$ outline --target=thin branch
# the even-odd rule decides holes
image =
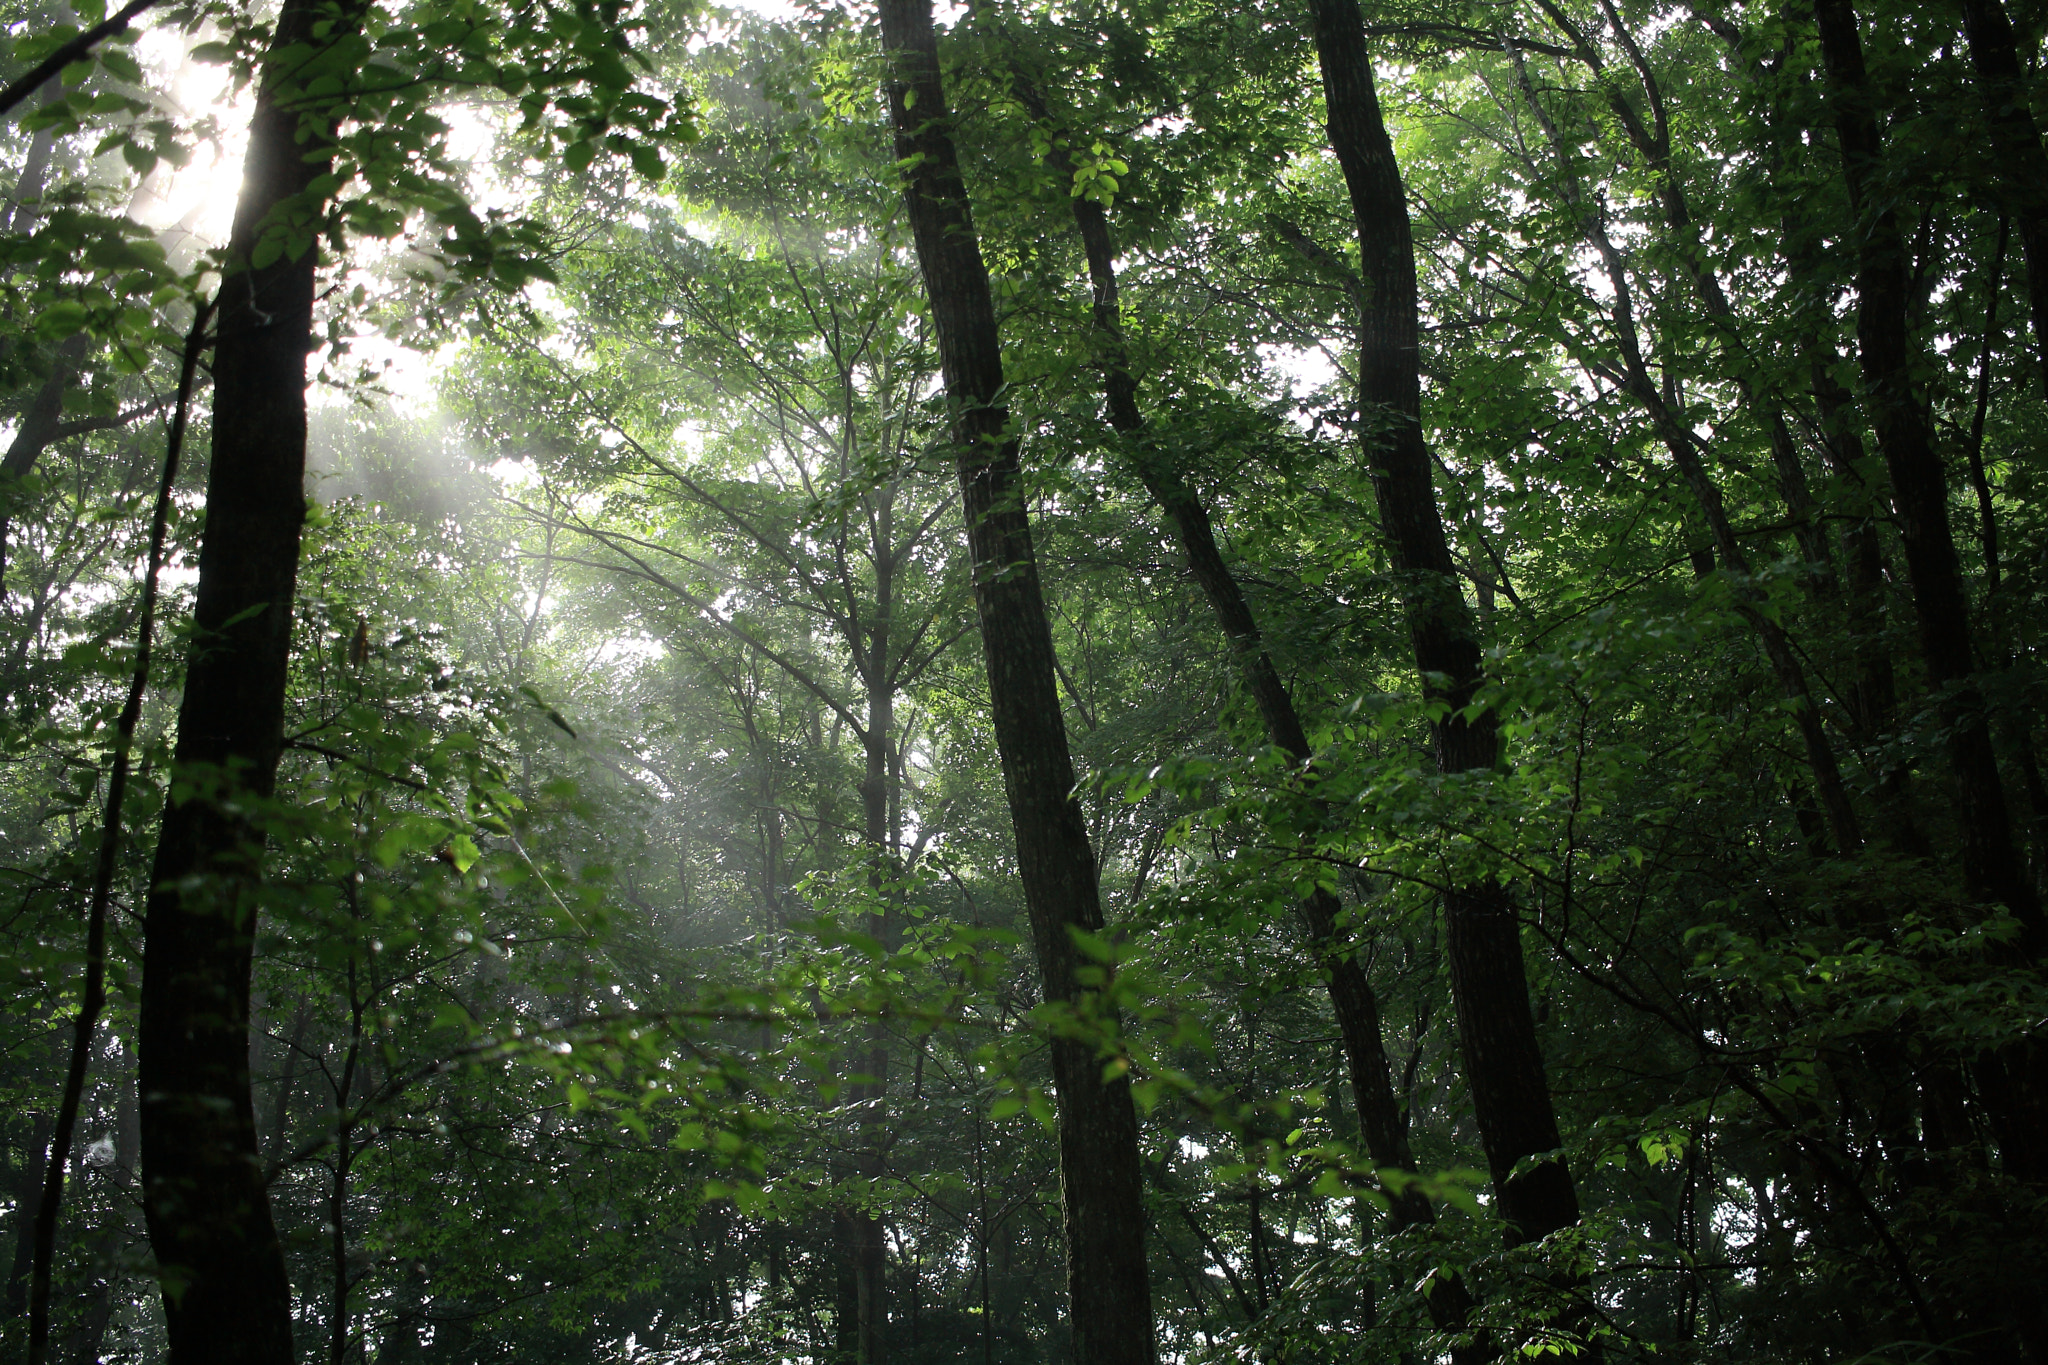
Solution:
[[[175,412],[169,429],[163,471],[153,514],[137,637],[137,650],[126,701],[117,721],[115,750],[105,804],[87,926],[86,981],[75,1025],[74,1044],[50,1151],[43,1194],[35,1217],[30,1306],[29,1365],[45,1365],[49,1347],[49,1312],[56,1226],[97,1023],[105,1002],[106,917],[122,834],[122,813],[133,741],[148,683],[158,591],[173,493],[189,416],[190,399],[214,304],[211,300],[199,307],[185,342]]]
[[[0,90],[0,119],[4,119],[17,106],[52,78],[85,56],[102,41],[126,31],[134,19],[156,4],[159,0],[130,0],[129,4],[101,23],[82,32],[28,72]]]

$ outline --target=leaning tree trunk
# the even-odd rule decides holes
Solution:
[[[2025,260],[2037,360],[2044,388],[2048,391],[2048,158],[2030,104],[2015,33],[2001,0],[1962,0],[1964,23],[1971,59],[1983,96],[1994,159],[1995,188],[2012,223],[2018,228]]]
[[[1849,0],[1818,0],[1814,9],[1851,206],[1860,219],[1856,281],[1859,357],[1869,415],[1889,473],[1929,684],[1940,700],[1955,787],[1965,883],[1972,897],[2002,902],[2024,926],[2026,954],[2037,963],[2048,953],[2048,931],[2016,850],[1981,691],[1975,682],[1968,599],[1948,516],[1947,474],[1911,377],[1916,358],[1909,322],[1910,262],[1882,177],[1884,149],[1862,55],[1857,17]]]
[[[2048,953],[2048,928],[2015,847],[1983,695],[1975,679],[1967,595],[1949,521],[1946,472],[1911,377],[1917,358],[1909,322],[1910,271],[1906,248],[1883,178],[1884,147],[1861,48],[1857,16],[1850,0],[1816,0],[1814,11],[1851,208],[1858,215],[1856,292],[1859,356],[1867,407],[1890,477],[1928,681],[1945,728],[1961,843],[1965,889],[1973,899],[2002,902],[2023,929],[2019,955],[2038,968]],[[2001,1049],[1975,1065],[1981,1096],[1999,1140],[2005,1170],[2034,1183],[2048,1177],[2048,1048],[2030,1039]]]
[[[1070,931],[1099,932],[1103,924],[1095,865],[1079,803],[1055,677],[1053,646],[1035,563],[1015,434],[1001,399],[1004,377],[992,296],[948,123],[929,0],[881,0],[880,12],[897,153],[905,170],[907,207],[941,352],[997,741],[1045,998],[1093,1015],[1097,1009],[1079,978],[1084,959]],[[1095,1041],[1055,1035],[1050,1048],[1057,1100],[1071,1323],[1076,1365],[1154,1365],[1156,1349],[1148,1274],[1137,1119],[1126,1077],[1108,1079]]]
[[[1071,196],[1072,210],[1091,281],[1093,325],[1109,426],[1128,441],[1133,464],[1145,488],[1166,513],[1177,542],[1236,659],[1241,679],[1259,711],[1268,740],[1305,765],[1314,755],[1291,694],[1272,659],[1250,605],[1222,555],[1208,511],[1187,481],[1145,440],[1148,425],[1137,400],[1138,387],[1122,325],[1112,237],[1105,205],[1086,196]],[[1368,1154],[1378,1167],[1415,1171],[1406,1122],[1392,1084],[1376,994],[1338,920],[1342,908],[1334,894],[1320,886],[1302,901],[1302,914],[1328,985]],[[1387,1193],[1397,1228],[1433,1221],[1433,1209],[1420,1190],[1411,1187]],[[1035,120],[1050,125],[1050,111],[1037,87],[1021,73],[1013,73],[1012,89]],[[1064,184],[1071,183],[1075,168],[1070,155],[1055,137],[1045,159]]]
[[[165,813],[151,877],[138,1032],[144,1205],[152,1247],[164,1278],[164,1303],[172,1365],[288,1365],[293,1358],[290,1287],[261,1168],[250,1090],[248,1033],[251,975],[264,835],[245,803],[271,795],[281,751],[293,601],[304,511],[305,379],[317,256],[301,195],[329,163],[298,139],[308,120],[304,110],[285,107],[289,73],[271,64],[259,90],[220,302],[206,528],[200,554],[191,657],[179,713],[175,758],[178,785]],[[286,0],[270,52],[314,41],[316,20],[344,28],[359,6],[335,10],[314,0]],[[295,248],[260,268],[249,265],[259,241],[279,224],[281,205],[296,211]]]
[[[1314,0],[1312,9],[1332,146],[1349,187],[1359,241],[1364,288],[1359,323],[1361,425],[1395,572],[1401,581],[1413,649],[1427,696],[1449,703],[1449,713],[1435,728],[1438,767],[1446,775],[1492,768],[1499,750],[1498,724],[1492,713],[1466,714],[1481,677],[1481,656],[1446,539],[1420,419],[1419,324],[1413,241],[1398,165],[1379,108],[1363,21],[1355,0]],[[1518,919],[1509,897],[1497,886],[1471,882],[1445,894],[1447,954],[1467,1078],[1499,1205],[1512,1242],[1534,1241],[1579,1221],[1573,1179],[1555,1153],[1561,1143],[1530,1004]]]

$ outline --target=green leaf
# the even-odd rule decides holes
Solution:
[[[640,143],[633,145],[630,154],[632,163],[637,173],[647,180],[658,182],[664,178],[667,169],[664,161],[658,150],[650,144]]]
[[[60,300],[46,307],[36,320],[35,333],[38,339],[47,343],[59,341],[81,332],[89,320],[90,313],[84,304],[74,300]]]

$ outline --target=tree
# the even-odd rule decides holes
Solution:
[[[1046,999],[1074,1008],[1085,1025],[1104,967],[1087,963],[1086,946],[1103,928],[1095,864],[1078,804],[1059,700],[1052,640],[1038,582],[1016,437],[1001,401],[1003,369],[993,301],[950,133],[929,3],[889,0],[882,6],[884,56],[893,63],[888,89],[909,214],[940,349],[995,728]],[[1052,1041],[1059,1113],[1070,1310],[1076,1359],[1087,1365],[1146,1365],[1156,1357],[1144,1232],[1136,1118],[1127,1079],[1085,1031]]]

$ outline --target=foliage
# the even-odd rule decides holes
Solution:
[[[948,470],[939,358],[900,205],[871,16],[822,4],[782,17],[679,6],[416,0],[322,35],[279,98],[336,130],[336,167],[258,250],[322,252],[324,336],[284,770],[260,821],[271,851],[256,979],[255,1108],[302,1333],[366,1362],[848,1360],[851,1225],[884,1227],[889,1355],[896,1361],[1064,1361],[1062,1231],[1046,1038],[1079,1035],[1137,1084],[1162,1353],[1182,1362],[1438,1360],[1466,1342],[1428,1308],[1456,1280],[1479,1304],[1462,1330],[1535,1359],[1589,1303],[1607,1353],[1665,1360],[1919,1360],[2036,1331],[2046,1209],[1989,1119],[2003,1062],[2037,1037],[2048,1001],[2014,915],[1965,882],[1943,700],[1925,685],[1898,525],[1857,397],[1854,238],[1810,17],[1801,7],[1393,0],[1366,7],[1417,236],[1427,437],[1506,752],[1493,770],[1441,775],[1360,439],[1352,209],[1326,139],[1307,20],[1294,6],[974,0],[941,27],[959,140],[995,292],[1108,931],[1081,944],[1115,1013],[1049,1006],[1034,972]],[[175,5],[81,64],[0,143],[16,187],[0,226],[0,387],[17,435],[54,410],[48,441],[0,475],[0,899],[6,1235],[22,1241],[84,951],[78,913],[130,650],[146,504],[174,353],[222,246],[140,213],[244,118],[271,32],[259,8]],[[2000,768],[2033,884],[2048,865],[2048,794],[2038,770],[2047,421],[2018,234],[1998,210],[1982,98],[1948,6],[1866,5],[1864,34],[1887,123],[1886,188],[1912,234],[1916,373],[1942,457]],[[147,856],[168,773],[185,636],[160,654],[129,792],[107,1028],[60,1240],[60,1325],[71,1360],[155,1360],[163,1327],[137,1196],[133,1043]],[[1483,882],[1517,907],[1542,1045],[1586,1219],[1536,1247],[1502,1243],[1449,994],[1440,895]],[[1210,511],[1316,748],[1306,765],[1276,750],[1138,475],[1149,459],[1184,477]],[[1298,902],[1330,890],[1373,987],[1419,1173],[1373,1171]],[[1144,434],[1109,429],[1074,199],[1108,211]],[[1793,712],[1759,642],[1759,616],[1792,639],[1870,843],[1831,844]],[[1635,362],[1706,452],[1748,568],[1728,564],[1629,371]],[[98,15],[15,6],[4,68],[22,71]],[[174,517],[170,620],[184,620],[205,509],[188,477]],[[181,106],[180,62],[226,73],[220,104]],[[1385,1213],[1408,1180],[1441,1216],[1402,1230]],[[2025,53],[2040,57],[2041,13],[2013,6]]]

